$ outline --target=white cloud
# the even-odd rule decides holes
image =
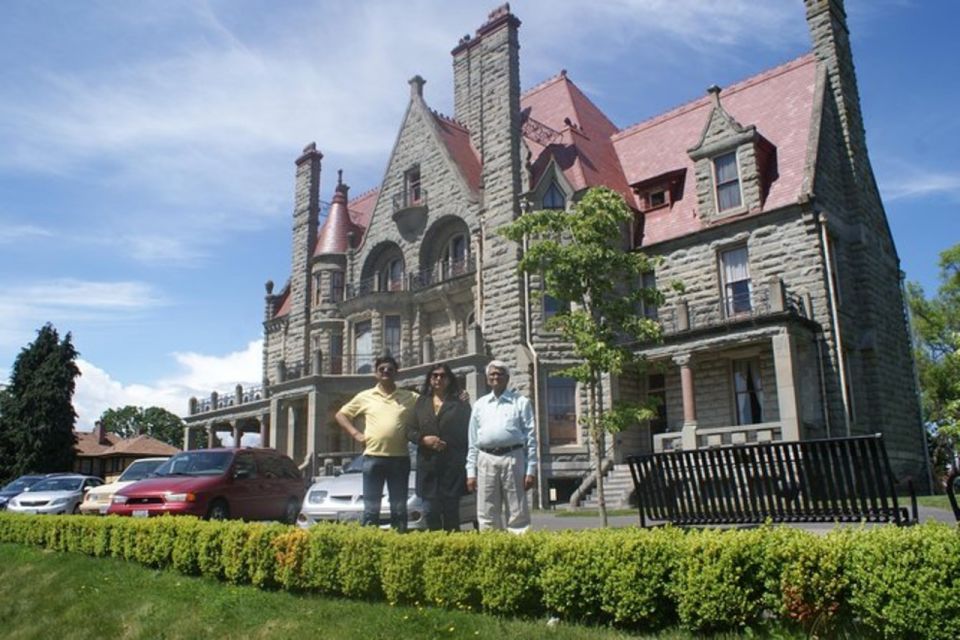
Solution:
[[[133,281],[106,282],[102,281],[86,281],[70,278],[63,278],[19,284],[0,283],[0,349],[17,347],[31,341],[36,328],[47,322],[51,322],[55,325],[76,325],[83,322],[102,322],[134,317],[141,311],[166,304],[165,299],[149,284]]]
[[[45,238],[54,236],[50,230],[35,225],[27,224],[8,223],[0,222],[0,244],[10,244],[24,240],[40,237]]]
[[[940,172],[933,171],[927,172],[918,172],[914,170],[908,175],[899,174],[896,178],[880,183],[885,200],[893,200],[917,198],[942,195],[960,199],[960,173]]]
[[[73,403],[78,415],[78,429],[89,430],[106,409],[130,405],[145,407],[158,406],[180,416],[187,414],[189,397],[207,398],[211,391],[232,392],[238,382],[246,387],[258,385],[261,375],[262,340],[251,341],[244,350],[218,356],[195,353],[176,353],[172,355],[181,369],[176,375],[145,384],[127,384],[115,379],[107,372],[86,360],[78,359],[81,376],[78,380]]]

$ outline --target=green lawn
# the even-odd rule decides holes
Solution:
[[[946,495],[930,495],[926,496],[918,496],[918,504],[922,506],[942,509],[950,511],[952,510]]]
[[[44,551],[18,545],[0,544],[0,635],[7,640],[36,639],[70,640],[87,638],[98,640],[123,639],[274,638],[374,639],[449,638],[518,638],[593,639],[629,638],[692,639],[687,633],[668,631],[655,636],[632,635],[605,628],[585,627],[562,623],[551,629],[544,620],[504,620],[492,616],[429,608],[403,607],[266,591],[247,586],[233,586],[201,578],[186,577],[170,571],[157,571],[123,561]],[[764,629],[758,635],[769,637]]]

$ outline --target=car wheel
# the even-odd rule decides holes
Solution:
[[[229,508],[225,500],[219,499],[213,502],[209,508],[207,515],[207,520],[225,520],[230,517]]]
[[[79,503],[74,505],[72,512],[73,515],[76,515],[80,513],[80,507]]]
[[[292,498],[287,501],[282,519],[283,522],[291,525],[296,523],[300,509],[300,502]]]

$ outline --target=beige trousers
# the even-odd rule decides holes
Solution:
[[[477,465],[477,518],[480,530],[505,529],[513,533],[522,533],[528,530],[530,525],[530,514],[524,485],[525,469],[523,448],[519,448],[503,455],[492,455],[478,450]]]

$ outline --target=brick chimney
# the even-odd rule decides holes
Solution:
[[[107,446],[111,444],[107,437],[107,433],[101,421],[96,421],[93,433],[96,438],[99,445]]]
[[[319,211],[319,189],[322,154],[316,147],[316,143],[310,143],[304,149],[302,154],[296,161],[296,172],[293,223],[293,239],[290,290],[290,312],[288,318],[288,334],[290,338],[287,349],[287,364],[306,365],[309,351],[309,323],[311,303],[310,291],[311,287],[310,259],[313,254],[317,238]]]

